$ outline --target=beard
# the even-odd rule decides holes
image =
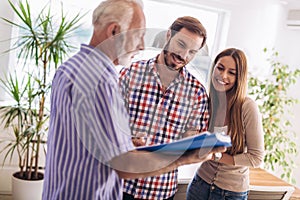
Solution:
[[[185,66],[187,63],[181,56],[173,52],[169,51],[170,39],[165,46],[163,50],[164,56],[164,60],[165,64],[169,69],[175,71],[173,70],[179,71],[181,70],[183,66]],[[178,68],[180,69],[177,69],[178,65],[177,63],[171,62],[171,58],[175,58],[175,59],[180,61],[181,63],[182,61],[182,67]]]

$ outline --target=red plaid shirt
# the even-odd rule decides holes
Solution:
[[[191,128],[195,128],[201,132],[207,130],[208,122],[208,97],[204,86],[193,76],[184,67],[179,76],[163,91],[156,66],[157,61],[155,57],[147,61],[139,61],[132,64],[130,68],[125,68],[121,71],[120,80],[120,85],[122,93],[125,99],[125,104],[128,110],[130,117],[130,126],[133,133],[142,132],[147,132],[150,145],[168,143],[178,140],[185,131]],[[177,187],[177,177],[178,171],[177,169],[158,176],[132,180],[124,179],[124,187],[123,191],[140,199],[165,199],[170,197],[175,194]]]

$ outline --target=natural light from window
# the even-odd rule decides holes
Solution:
[[[148,58],[154,56],[160,52],[160,48],[153,51],[151,48],[156,33],[162,30],[167,30],[174,20],[179,17],[186,16],[192,16],[198,19],[203,24],[207,31],[208,36],[207,43],[207,47],[202,49],[199,54],[190,64],[188,68],[191,72],[193,74],[205,84],[208,77],[208,72],[210,65],[210,57],[212,49],[217,49],[219,44],[215,43],[216,32],[221,28],[217,26],[220,19],[220,13],[215,10],[202,7],[195,3],[189,3],[176,0],[172,1],[166,0],[143,0],[147,26],[147,32],[154,32],[150,36],[146,34],[145,40],[146,50],[138,55],[135,59]],[[52,7],[52,12],[56,12],[60,17],[61,11],[61,6],[62,6],[65,14],[70,18],[79,12],[83,14],[87,13],[82,20],[82,26],[76,31],[77,35],[72,40],[73,45],[79,48],[81,43],[88,43],[92,32],[92,10],[102,1],[87,0],[83,1],[73,0],[28,0],[32,11],[36,11],[35,15],[39,14],[40,10],[49,3]]]

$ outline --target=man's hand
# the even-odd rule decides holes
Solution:
[[[140,178],[159,175],[168,172],[177,168],[180,166],[190,164],[203,162],[212,159],[213,153],[226,151],[226,147],[217,147],[212,149],[210,148],[203,148],[189,151],[180,156],[181,155],[172,155],[162,154],[158,152],[132,151],[122,154],[110,161],[110,165],[116,170],[121,178],[127,178],[131,179]]]
[[[180,162],[180,165],[183,165],[197,163],[202,162],[213,159],[213,154],[216,153],[221,152],[221,153],[226,151],[226,147],[216,147],[212,149],[210,148],[204,148],[193,150],[186,152],[183,156],[179,158]]]
[[[139,146],[144,146],[148,144],[147,142],[148,140],[148,134],[145,132],[140,132],[142,133],[138,133],[134,136],[132,136],[132,141],[134,145],[134,146],[138,147]]]
[[[199,131],[195,130],[189,130],[184,133],[182,135],[183,138],[195,135],[198,135],[199,133]]]

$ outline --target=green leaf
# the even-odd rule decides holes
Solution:
[[[298,154],[295,141],[289,134],[296,135],[296,133],[290,131],[291,124],[289,120],[284,117],[290,112],[289,108],[299,102],[287,94],[291,85],[294,85],[300,76],[300,69],[291,70],[288,65],[281,63],[278,59],[279,53],[273,49],[271,53],[271,57],[267,58],[269,62],[269,66],[271,69],[268,78],[264,80],[260,80],[256,77],[250,75],[249,81],[248,83],[249,89],[248,93],[255,99],[259,106],[259,109],[262,114],[262,119],[264,134],[265,132],[264,138],[266,154],[264,160],[266,168],[273,171],[278,168],[281,168],[283,172],[280,176],[290,183],[295,182],[293,178],[292,171],[295,167],[293,160],[294,156]],[[262,50],[266,53],[268,52],[267,47]]]

